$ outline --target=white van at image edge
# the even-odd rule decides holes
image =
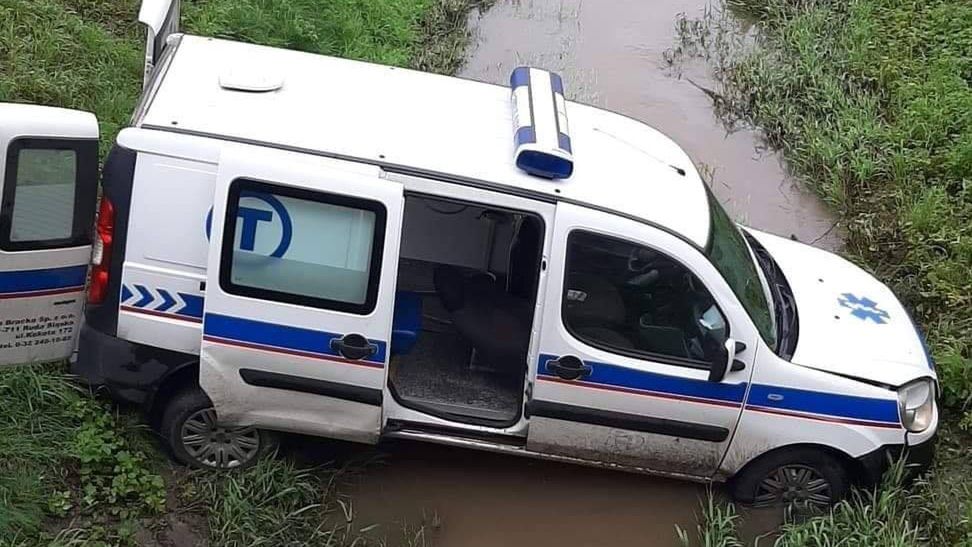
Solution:
[[[713,196],[684,152],[666,136],[629,117],[565,100],[559,76],[529,67],[515,70],[510,88],[342,59],[180,34],[178,0],[144,0],[139,16],[147,31],[144,93],[129,126],[120,132],[103,166],[96,224],[99,122],[89,113],[29,105],[0,104],[0,366],[67,359],[78,347],[71,371],[118,400],[139,404],[178,462],[199,467],[229,468],[250,465],[271,445],[276,432],[292,432],[370,444],[400,438],[704,481],[727,481],[735,499],[756,505],[831,504],[856,484],[874,484],[899,454],[918,471],[930,465],[938,420],[936,371],[920,334],[894,293],[868,273],[832,253],[734,224]]]

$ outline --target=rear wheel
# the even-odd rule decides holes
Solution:
[[[800,447],[773,452],[749,464],[730,483],[730,490],[736,500],[757,507],[799,506],[803,508],[820,509],[829,507],[844,497],[849,491],[849,478],[845,466],[835,457],[818,449]]]
[[[199,388],[192,388],[178,394],[170,401],[165,409],[161,424],[161,430],[175,459],[186,465],[197,468],[227,469],[247,467],[255,463],[261,455],[270,449],[273,441],[270,433],[251,427],[223,427],[217,423],[216,414],[208,398]]]

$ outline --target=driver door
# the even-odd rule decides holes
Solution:
[[[740,415],[756,349],[756,331],[748,320],[739,320],[740,309],[726,284],[697,248],[663,231],[636,222],[566,204],[558,204],[554,232],[554,239],[535,384],[529,406],[528,448],[535,451],[699,477],[711,477],[725,453]],[[719,381],[709,381],[710,361],[726,358],[725,341],[738,340],[748,348],[733,357],[738,362]]]
[[[60,360],[69,357],[74,350],[85,300],[84,293],[92,249],[92,233],[97,190],[98,148],[99,127],[95,116],[85,112],[21,104],[0,104],[0,366]]]

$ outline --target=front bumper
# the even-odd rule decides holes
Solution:
[[[896,445],[884,446],[861,457],[857,458],[864,472],[864,482],[868,484],[878,484],[887,470],[888,470],[892,463],[903,457],[905,461],[905,480],[910,481],[924,474],[931,466],[934,459],[936,436],[932,435],[919,443],[911,445]]]

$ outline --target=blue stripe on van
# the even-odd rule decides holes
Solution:
[[[872,398],[832,393],[812,391],[786,387],[757,384],[753,384],[747,403],[747,407],[752,406],[831,416],[872,422],[899,423],[898,400]]]
[[[576,385],[586,387],[601,388],[668,398],[673,398],[718,405],[738,407],[742,405],[746,390],[747,383],[728,384],[712,382],[635,370],[625,367],[593,361],[584,361],[592,367],[592,374],[579,381],[565,381],[567,385]],[[561,379],[546,369],[546,362],[557,358],[552,355],[541,355],[538,374],[542,379],[556,381]]]
[[[331,341],[342,337],[342,334],[277,324],[211,313],[206,313],[204,319],[204,335],[207,340],[246,347],[259,346],[259,349],[324,358],[340,361],[344,359],[339,353],[331,348]],[[374,356],[356,362],[380,366],[384,365],[386,353],[386,342],[377,340],[368,340],[379,348]]]
[[[880,399],[760,384],[752,384],[746,406],[747,410],[799,418],[806,418],[855,425],[901,428],[896,399]],[[546,362],[557,358],[552,355],[540,355],[538,379],[578,387],[600,389],[722,406],[741,407],[746,393],[747,383],[730,384],[710,382],[642,371],[594,361],[584,361],[593,368],[591,374],[580,380],[564,380],[546,370]]]
[[[203,314],[204,300],[202,296],[155,287],[154,292],[144,285],[138,284],[122,284],[119,301],[122,311],[130,312],[173,319],[180,319],[196,323],[200,322]],[[177,299],[172,295],[178,295]]]
[[[176,314],[200,318],[203,316],[204,302],[204,298],[200,296],[180,292],[179,295],[185,303],[185,306],[176,311]]]
[[[67,292],[67,290],[79,290],[84,287],[87,275],[87,265],[29,270],[7,271],[0,272],[0,293],[6,297],[31,296],[35,293],[44,293]]]

